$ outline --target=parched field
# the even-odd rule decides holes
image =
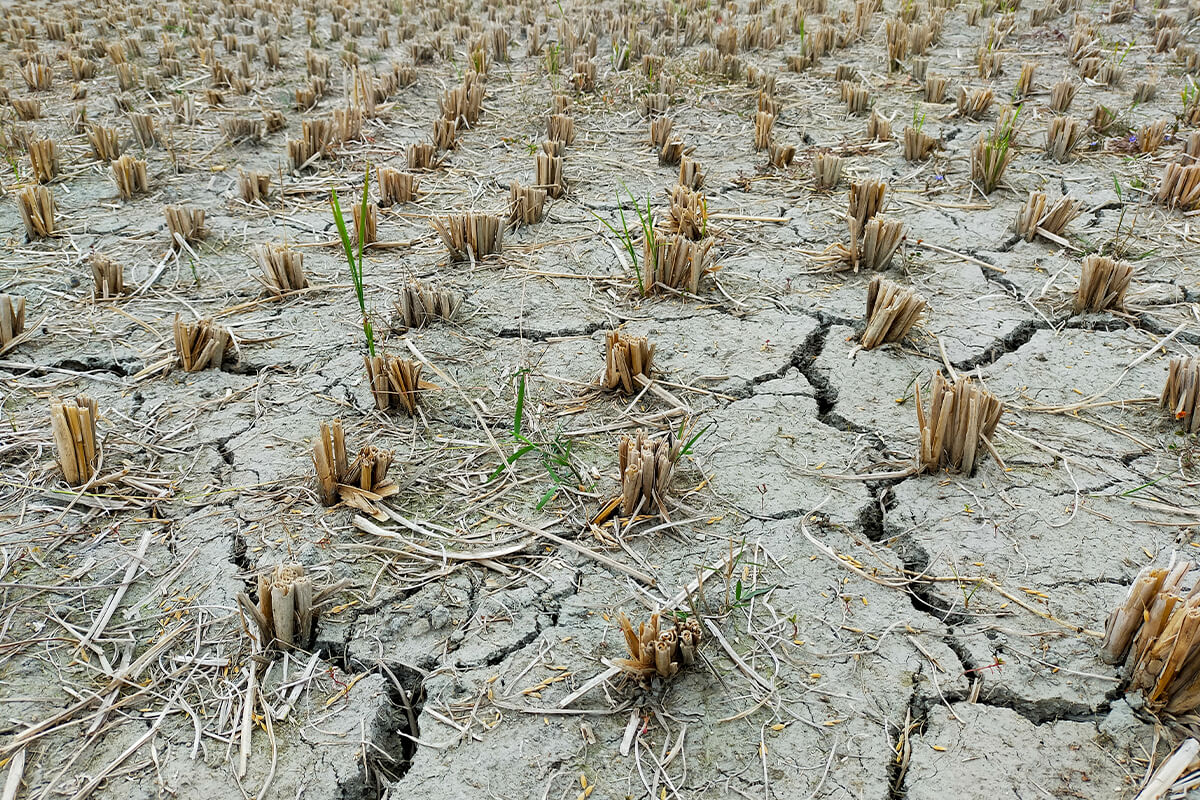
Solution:
[[[799,0],[508,3],[351,0],[8,2],[0,22],[0,410],[0,798],[20,798],[863,798],[1128,798],[1181,796],[1195,785],[1200,601],[1190,599],[1198,505],[1200,116],[1200,3]]]

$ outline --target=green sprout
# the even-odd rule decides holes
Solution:
[[[572,461],[572,441],[558,433],[548,442],[534,441],[523,432],[524,410],[526,399],[526,377],[529,369],[521,369],[516,374],[518,382],[511,437],[516,448],[488,477],[489,482],[497,478],[510,466],[532,452],[536,454],[551,483],[550,487],[541,496],[535,507],[540,510],[555,497],[564,485],[584,483]]]
[[[363,277],[363,259],[365,228],[365,221],[367,217],[370,168],[369,163],[366,168],[361,202],[360,223],[357,227],[357,251],[353,248],[336,191],[332,191],[330,200],[335,221],[350,271],[362,317],[362,323],[368,351],[370,356],[375,357],[374,333],[366,310]]]

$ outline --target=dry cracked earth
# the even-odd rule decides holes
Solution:
[[[643,3],[188,1],[5,3],[0,32],[6,169],[0,206],[0,292],[26,298],[29,336],[0,355],[0,755],[8,798],[684,798],[1132,797],[1188,721],[1155,719],[1097,652],[1105,618],[1143,566],[1194,552],[1199,442],[1157,405],[1170,357],[1197,353],[1197,236],[1187,213],[1151,202],[1165,164],[1187,157],[1188,52],[1155,51],[1160,31],[1197,43],[1197,3],[1055,6],[1011,9],[950,2],[860,3],[861,36],[847,0]],[[482,114],[421,178],[417,200],[379,209],[378,245],[365,249],[365,299],[381,350],[421,361],[431,384],[414,416],[376,410],[365,376],[359,309],[327,199],[333,189],[355,202],[367,165],[406,169],[406,147],[430,139],[441,96],[475,66],[480,41],[487,61]],[[677,135],[702,169],[714,266],[696,291],[640,295],[619,235],[640,200],[662,221],[679,168],[658,162],[639,103],[661,89]],[[929,310],[901,344],[859,348],[869,278],[825,256],[845,238],[848,185],[871,178],[888,183],[886,217],[904,222],[906,238],[884,274],[926,296]],[[971,476],[943,470],[914,475],[917,394],[937,371],[973,375],[1005,404],[990,455]],[[544,221],[506,231],[502,253],[455,263],[429,220],[470,210],[507,214],[509,183],[530,184],[556,94],[567,96],[576,137],[563,151],[566,196],[548,202]],[[255,649],[236,601],[266,568],[294,560],[323,585],[346,582],[320,614],[311,653]],[[660,435],[688,420],[704,432],[674,470],[671,516],[588,523],[618,490],[617,438],[640,427]],[[319,504],[310,453],[321,423],[341,418],[349,443],[395,450],[384,522]],[[698,662],[670,680],[594,679],[627,653],[617,615],[640,621],[661,608],[699,615],[707,627]],[[411,68],[416,82],[382,96],[358,134],[296,171],[286,151],[303,124],[359,103],[354,77],[392,72]],[[49,402],[82,393],[98,402],[102,485],[72,489],[56,465]],[[970,148],[1010,99],[1023,63],[1036,65],[1006,174],[988,195],[971,182]],[[607,332],[616,328],[654,343],[656,391],[626,397],[598,390]],[[1136,267],[1124,309],[1079,315],[1071,309],[1083,255],[1116,254]],[[1099,104],[1119,115],[1061,164],[1043,154],[1052,84],[1077,84],[1071,112],[1084,121]],[[232,331],[237,352],[218,369],[183,372],[170,334],[175,315],[212,318]],[[27,148],[46,137],[58,145],[54,236],[27,238],[17,196],[35,181]],[[392,322],[395,291],[414,278],[465,296],[457,318],[403,331]],[[148,191],[123,200],[77,119],[81,107],[148,167]],[[924,67],[949,79],[946,103],[928,103],[913,52],[890,71],[884,23],[938,24]],[[1083,211],[1056,240],[1016,236],[1012,221],[1032,190],[1078,198]],[[303,253],[309,289],[278,299],[264,294],[251,246],[287,242]],[[873,142],[841,99],[837,67],[853,67],[892,134]],[[792,164],[775,168],[754,147],[755,112],[764,87],[780,104],[771,139],[797,150]],[[1067,44],[1081,30],[1122,77],[1112,85],[1080,76]],[[163,218],[167,204],[204,209],[206,236],[174,248]],[[97,252],[124,266],[127,294],[96,301],[88,259]],[[286,127],[254,141],[231,141],[222,122],[279,111]],[[918,119],[941,146],[927,161],[904,160],[900,131]],[[330,62],[324,97],[298,111],[294,92],[309,85],[310,52]],[[997,101],[979,120],[957,115],[957,88],[993,87]],[[787,66],[823,28],[847,39],[798,73]],[[844,159],[840,185],[816,190],[812,162],[822,152]],[[521,385],[521,433],[541,446],[495,474],[510,453]],[[1003,71],[981,79],[975,53],[990,29]],[[242,200],[240,170],[272,176],[265,200]],[[537,456],[569,446],[569,471],[557,484]],[[129,115],[152,114],[158,141],[141,146]],[[1143,125],[1169,120],[1162,145],[1140,153]],[[47,64],[53,82],[35,91],[22,76],[25,64]],[[40,100],[40,118],[18,121],[19,99]],[[576,85],[582,63],[595,67],[594,87]],[[93,76],[76,78],[74,58],[93,63]],[[1132,102],[1142,82],[1158,91]]]

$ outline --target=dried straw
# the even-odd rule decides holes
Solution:
[[[32,240],[50,237],[55,231],[55,205],[51,189],[42,185],[26,186],[17,193],[19,211],[26,231],[27,239]]]
[[[876,275],[868,285],[866,315],[866,327],[861,338],[861,344],[866,349],[872,349],[882,344],[902,341],[927,306],[927,300],[913,290]]]
[[[469,212],[431,219],[431,224],[441,237],[449,251],[451,261],[476,260],[488,255],[501,252],[503,241],[503,221],[499,216],[474,212]]]
[[[606,348],[604,377],[602,387],[607,390],[616,390],[626,395],[630,395],[641,388],[638,376],[649,380],[651,374],[655,346],[648,343],[646,337],[636,337],[614,330],[606,333]]]
[[[921,471],[933,471],[945,467],[969,475],[973,473],[982,452],[979,444],[989,442],[1003,411],[1003,405],[995,396],[968,378],[960,378],[952,384],[948,383],[940,373],[935,373],[930,391],[931,399],[929,411],[925,411],[920,395],[919,383],[915,385],[920,442],[917,467]]]
[[[456,315],[463,301],[462,296],[452,290],[435,288],[414,280],[404,286],[398,291],[395,306],[396,313],[395,326],[400,329],[408,329],[421,327],[435,320],[452,320]]]
[[[420,362],[385,355],[381,356],[363,356],[368,376],[371,391],[379,410],[400,409],[411,415],[415,414],[421,392],[438,387],[420,379],[422,366]]]
[[[97,418],[97,405],[95,400],[83,395],[79,395],[72,401],[53,400],[51,404],[51,427],[57,453],[57,460],[67,484],[77,487],[88,483],[93,476],[97,465],[97,454],[95,426]]]
[[[303,253],[285,246],[268,243],[253,245],[251,253],[263,274],[263,280],[269,293],[277,297],[306,288],[308,284],[303,265]]]
[[[226,351],[232,347],[232,337],[227,329],[206,318],[193,323],[185,322],[177,312],[174,319],[173,328],[175,348],[184,371],[191,372],[202,370],[208,367],[220,368],[226,356]]]
[[[1132,265],[1106,256],[1090,255],[1082,260],[1080,280],[1074,304],[1075,313],[1096,312],[1111,309],[1120,310],[1124,308],[1125,296],[1129,287],[1133,270]]]
[[[94,298],[99,299],[111,299],[123,294],[125,290],[122,265],[97,252],[93,252],[90,258],[90,264],[94,281]]]
[[[652,614],[648,623],[639,624],[637,632],[623,612],[618,616],[618,623],[624,635],[630,654],[630,658],[618,658],[613,662],[623,671],[644,681],[654,678],[666,679],[676,675],[682,667],[695,663],[696,651],[703,639],[701,621],[693,615],[683,619],[676,619],[673,628],[660,628],[660,613]]]
[[[1169,411],[1176,420],[1182,420],[1185,431],[1191,433],[1200,432],[1200,416],[1196,413],[1200,404],[1200,357],[1175,357],[1170,360],[1168,375],[1161,398],[1161,406]]]

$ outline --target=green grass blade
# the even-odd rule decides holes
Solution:
[[[513,434],[514,438],[520,438],[523,419],[526,387],[524,371],[521,371],[519,378],[513,424]]]

